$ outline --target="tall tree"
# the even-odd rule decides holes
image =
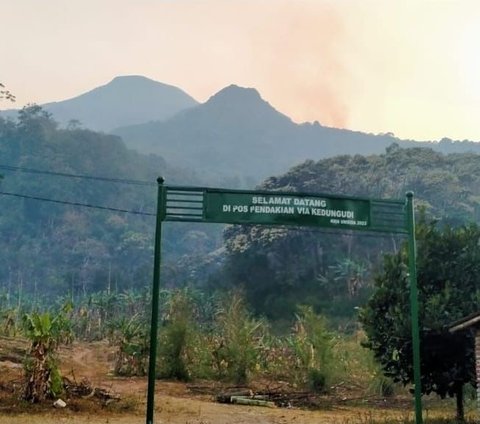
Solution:
[[[418,227],[417,235],[418,249],[418,263],[419,313],[421,345],[421,378],[422,392],[426,394],[434,392],[442,397],[457,396],[457,417],[463,420],[463,384],[475,382],[473,335],[469,334],[450,334],[447,329],[451,322],[478,310],[480,296],[480,228],[475,225],[464,226],[456,229],[449,227],[439,230],[435,224],[422,222]],[[408,272],[406,247],[396,254],[385,256],[383,271],[375,278],[375,291],[365,308],[361,312],[360,319],[368,337],[367,347],[371,349],[383,367],[385,374],[406,385],[413,383],[413,373]]]

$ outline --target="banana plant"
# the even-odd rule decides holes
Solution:
[[[71,342],[72,336],[72,330],[71,322],[68,318],[68,314],[71,310],[71,305],[67,304],[59,311],[54,313],[48,311],[41,313],[35,311],[29,314],[25,314],[23,318],[24,335],[32,342],[24,365],[25,373],[25,385],[23,395],[24,399],[33,403],[40,402],[48,398],[56,397],[63,391],[62,381],[58,366],[58,360],[57,351],[60,343]]]

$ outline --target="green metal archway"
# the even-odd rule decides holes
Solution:
[[[411,317],[415,396],[415,415],[417,424],[422,424],[421,382],[420,377],[420,349],[418,315],[414,205],[412,192],[406,193],[406,200],[377,200],[364,198],[305,193],[266,191],[254,191],[210,188],[174,186],[165,186],[163,178],[158,178],[158,191],[152,297],[152,306],[146,418],[146,424],[153,424],[159,302],[162,226],[163,221],[241,224],[286,225],[320,227],[343,230],[355,230],[394,233],[408,235]]]

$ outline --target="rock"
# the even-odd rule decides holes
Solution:
[[[56,400],[53,404],[54,407],[57,408],[65,408],[67,404],[66,403],[66,402],[59,398],[59,399]]]

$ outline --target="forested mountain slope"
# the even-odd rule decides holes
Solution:
[[[0,195],[0,291],[14,296],[63,295],[70,293],[75,296],[99,290],[139,287],[150,283],[154,229],[154,217],[156,202],[156,177],[162,175],[172,184],[185,184],[202,181],[192,173],[169,167],[160,156],[144,155],[128,150],[118,137],[80,129],[58,129],[56,123],[39,106],[21,110],[17,122],[0,120],[0,174],[4,175],[0,183],[0,191],[7,194]],[[166,256],[189,252],[181,251],[181,239],[190,235],[191,227],[185,226],[164,235]],[[95,178],[66,178],[57,173],[91,176]],[[104,179],[136,180],[128,184]],[[208,245],[209,237],[203,233],[202,241]],[[66,203],[73,203],[94,206],[91,208]],[[41,199],[12,196],[17,194]],[[47,199],[65,202],[59,205]],[[30,170],[40,170],[40,173],[24,172]],[[138,179],[147,183],[135,183]]]
[[[298,124],[276,110],[253,88],[244,88],[233,85],[221,90],[204,103],[179,113],[169,120],[119,128],[113,132],[120,135],[129,147],[142,152],[160,153],[169,161],[198,171],[208,176],[223,176],[236,177],[242,185],[251,188],[266,177],[285,172],[291,167],[309,159],[319,159],[345,154],[381,154],[391,143],[396,142],[402,147],[430,147],[446,153],[470,151],[480,153],[480,144],[467,141],[460,142],[444,139],[439,142],[419,142],[411,140],[400,140],[392,134],[381,134],[377,135],[342,129],[326,127],[317,122]]]
[[[391,136],[375,136],[323,127],[317,123],[299,125],[273,108],[270,104],[261,98],[259,93],[253,88],[244,88],[232,85],[215,94],[205,103],[180,113],[165,122],[155,122],[120,128],[113,132],[122,137],[128,146],[142,152],[161,153],[165,158],[173,163],[192,168],[212,176],[233,175],[243,180],[244,184],[252,186],[268,176],[285,171],[292,166],[310,158],[318,158],[331,156],[342,153],[367,153],[380,152],[393,141]]]
[[[384,253],[397,250],[402,242],[400,237],[387,234],[380,235],[349,231],[333,232],[324,229],[246,226],[230,226],[224,235],[227,251],[225,267],[213,283],[231,287],[243,287],[250,302],[258,312],[278,319],[294,312],[297,304],[312,304],[326,314],[352,316],[355,312],[354,308],[364,302],[370,291],[369,283],[372,271],[379,263]],[[480,156],[471,154],[453,154],[445,155],[426,148],[403,149],[393,144],[381,155],[359,156],[339,156],[318,161],[308,161],[292,169],[284,175],[267,179],[262,185],[262,189],[295,192],[324,193],[387,198],[403,199],[407,190],[415,191],[417,208],[429,218],[453,225],[480,220]]]

